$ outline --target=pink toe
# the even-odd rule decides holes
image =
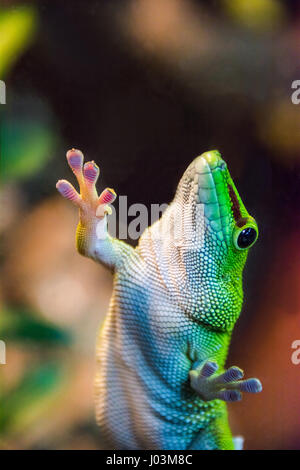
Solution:
[[[70,183],[64,180],[59,180],[56,186],[61,195],[66,198],[74,202],[76,202],[79,198],[79,196],[77,192]]]
[[[114,190],[110,188],[106,188],[102,193],[99,198],[99,204],[111,204],[116,198],[116,194]]]
[[[83,153],[79,150],[75,149],[72,149],[67,152],[67,159],[72,169],[76,170],[80,170],[82,167],[83,162],[84,158]]]
[[[89,162],[85,164],[84,169],[84,175],[86,179],[87,180],[91,183],[94,183],[98,176],[99,172],[99,170],[95,163],[91,162]]]

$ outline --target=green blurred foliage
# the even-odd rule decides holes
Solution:
[[[269,30],[276,28],[284,23],[286,17],[284,5],[278,0],[223,0],[228,14],[239,24],[245,28],[257,31],[261,31],[265,33]]]
[[[1,404],[0,429],[0,434],[9,434],[13,432],[18,432],[28,425],[49,406],[49,401],[57,395],[58,389],[62,383],[64,374],[61,367],[58,363],[50,362],[30,369],[25,372],[18,386],[11,390],[0,394]]]
[[[36,344],[56,346],[62,346],[67,345],[71,342],[71,337],[69,333],[48,322],[41,320],[26,310],[19,310],[18,311],[8,310],[2,311],[0,315],[0,323],[1,339],[7,342],[32,342]]]
[[[47,122],[44,122],[39,119],[29,119],[25,116],[19,116],[16,114],[7,119],[4,117],[0,125],[1,158],[0,169],[0,182],[7,182],[11,180],[23,180],[29,177],[38,171],[47,163],[51,156],[51,150],[53,147],[55,139],[53,131]]]
[[[11,110],[6,105],[5,110],[1,110],[0,134],[1,150],[0,173],[0,182],[7,182],[13,179],[22,180],[27,178],[42,168],[45,163],[49,160],[54,137],[54,133],[42,116],[32,116],[28,117],[27,113],[19,113],[18,110]],[[37,27],[37,15],[33,6],[27,5],[22,5],[4,9],[0,7],[0,77],[3,78],[10,71],[14,64],[21,54],[30,44],[34,38]],[[18,101],[10,91],[11,102]],[[28,109],[31,109],[29,102]]]
[[[0,338],[12,347],[16,345],[27,348],[36,347],[40,349],[40,361],[23,370],[21,377],[13,387],[7,388],[6,384],[1,379],[0,394],[1,407],[0,422],[0,433],[3,439],[21,432],[45,413],[59,392],[64,382],[65,374],[62,369],[61,362],[57,359],[45,360],[45,353],[49,347],[56,351],[56,347],[66,347],[72,341],[69,333],[39,318],[37,314],[33,314],[25,309],[12,309],[4,307],[0,313]],[[0,162],[0,183],[9,183],[13,181],[23,181],[31,177],[41,170],[50,159],[53,154],[53,147],[56,141],[56,134],[50,118],[51,114],[48,108],[35,96],[31,96],[27,101],[15,95],[14,90],[10,89],[10,103],[1,109],[0,132],[1,155]],[[5,9],[0,6],[0,79],[6,78],[19,57],[33,41],[37,27],[37,15],[34,7],[29,5],[23,5]]]
[[[7,389],[4,382],[0,388],[1,411],[0,418],[0,434],[7,436],[24,430],[47,410],[59,392],[64,383],[65,378],[65,374],[59,360],[47,360],[46,364],[43,362],[25,369],[21,378],[15,387]],[[17,310],[3,310],[0,315],[0,324],[1,338],[8,344],[21,344],[29,346],[37,346],[44,349],[50,347],[65,346],[69,344],[71,340],[70,334],[63,330],[48,322],[41,320],[27,311]],[[45,358],[45,355],[40,355]]]
[[[14,64],[22,52],[26,49],[33,39],[36,31],[37,21],[35,9],[29,5],[16,7],[7,9],[0,8],[0,76],[2,80]]]

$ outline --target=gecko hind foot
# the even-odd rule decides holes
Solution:
[[[190,371],[191,386],[199,395],[203,400],[208,401],[218,399],[228,402],[240,401],[242,398],[242,392],[253,393],[259,393],[262,389],[261,382],[256,378],[241,380],[244,375],[243,371],[238,367],[235,366],[231,367],[221,374],[216,374],[218,366],[215,362],[207,361],[201,368]]]

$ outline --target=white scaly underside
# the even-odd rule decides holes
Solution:
[[[224,420],[223,424],[227,422],[226,405],[219,400],[203,402],[189,386],[189,373],[194,363],[212,359],[222,367],[225,359],[228,345],[228,335],[205,327],[191,316],[192,309],[199,304],[211,311],[210,303],[214,297],[209,289],[213,288],[206,277],[202,278],[199,272],[199,253],[203,247],[205,232],[207,227],[214,239],[212,243],[221,243],[227,233],[215,216],[219,203],[204,204],[206,197],[212,197],[214,183],[207,162],[199,157],[188,169],[179,183],[175,198],[161,219],[144,232],[136,250],[129,251],[124,248],[123,263],[114,276],[114,288],[108,314],[97,343],[97,368],[95,390],[97,420],[101,428],[106,449],[186,449],[193,448],[212,449],[222,447],[222,424],[216,427],[215,420]],[[210,253],[205,253],[204,266],[210,268]],[[200,194],[198,185],[210,186]]]
[[[203,330],[186,315],[179,301],[182,297],[186,274],[179,250],[174,250],[164,237],[160,240],[158,232],[165,229],[157,223],[145,232],[140,242],[137,255],[128,257],[123,269],[115,275],[113,296],[111,300],[109,311],[97,345],[97,368],[95,392],[96,398],[96,416],[108,449],[187,449],[196,436],[209,425],[215,417],[226,413],[225,404],[213,402],[204,403],[190,390],[188,374],[194,361],[204,360],[218,353],[222,346],[222,339]],[[171,206],[168,216],[160,220],[169,225],[169,219],[175,215]]]

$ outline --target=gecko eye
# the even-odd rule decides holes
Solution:
[[[236,227],[233,233],[233,240],[235,247],[239,250],[243,250],[248,248],[253,245],[256,241],[258,237],[258,232],[256,224],[254,220],[248,223],[246,223],[242,228]]]

